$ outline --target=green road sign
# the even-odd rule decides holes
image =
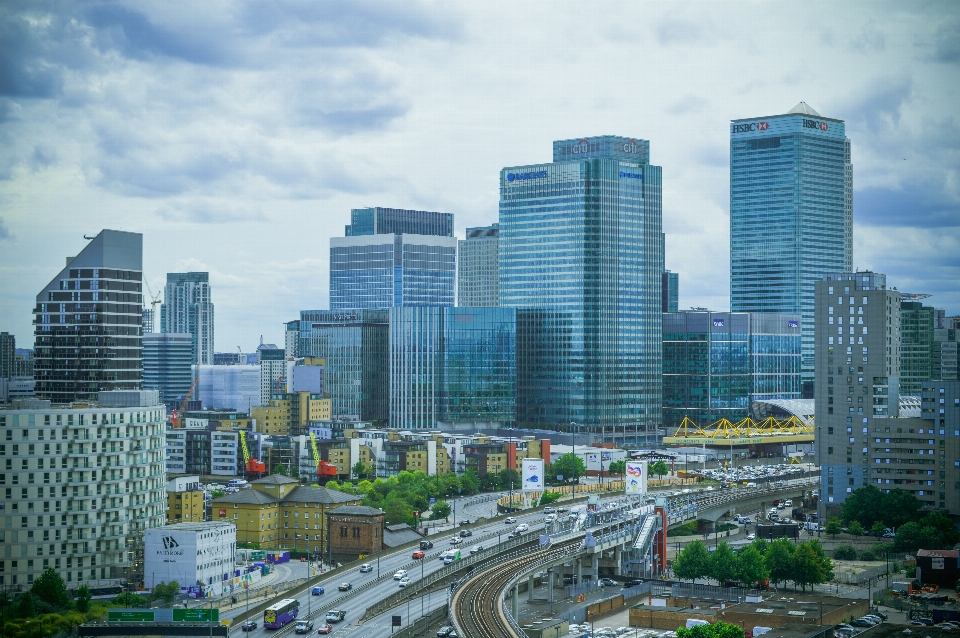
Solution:
[[[154,611],[124,610],[108,610],[108,621],[113,622],[154,622],[155,616]]]
[[[173,609],[173,621],[178,622],[219,622],[219,609],[211,609],[195,608],[193,609]]]

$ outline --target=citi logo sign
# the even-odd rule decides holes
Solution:
[[[766,131],[769,127],[769,123],[765,121],[760,122],[745,124],[733,124],[732,127],[731,133],[739,133],[759,131]]]
[[[162,538],[164,549],[171,549],[179,547],[179,543],[172,537],[166,536]]]
[[[803,122],[803,128],[809,128],[818,129],[822,131],[828,131],[829,127],[828,123],[824,122],[819,122],[814,120],[804,119]]]
[[[589,144],[586,139],[582,139],[573,146],[571,148],[571,154],[587,153],[589,149]]]
[[[637,141],[631,139],[626,143],[623,144],[623,151],[629,153],[638,153],[637,145]]]

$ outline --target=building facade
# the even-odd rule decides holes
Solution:
[[[649,141],[612,136],[555,141],[552,163],[503,168],[500,175],[500,306],[517,308],[518,380],[518,424],[568,430],[572,421],[589,431],[619,431],[633,439],[655,437],[661,420],[661,276],[663,272],[662,235],[661,168],[649,163]]]
[[[678,312],[678,293],[679,275],[668,270],[662,274],[662,291],[661,304],[663,313],[674,312]]]
[[[143,338],[143,388],[157,390],[160,395],[160,401],[170,409],[178,407],[179,400],[186,396],[193,382],[192,362],[193,352],[193,340],[192,335],[181,333],[146,333]]]
[[[734,120],[730,130],[730,245],[731,311],[800,314],[803,339],[804,398],[812,398],[814,366],[814,284],[828,273],[852,271],[852,169],[849,140],[845,136],[844,121],[822,116],[802,102],[785,114]]]
[[[365,236],[381,234],[409,234],[453,237],[453,214],[447,213],[378,207],[351,209],[351,224],[345,227],[345,236]]]
[[[916,495],[930,507],[944,510],[956,521],[960,516],[960,382],[928,380],[923,383],[921,389],[921,419],[927,428],[920,427],[918,444],[930,446],[925,460],[930,461],[930,454],[934,455],[935,467],[927,468],[926,483],[918,486],[924,493]],[[908,480],[915,477],[901,476],[893,479]],[[930,468],[936,472],[931,480]],[[885,476],[883,486],[887,485]]]
[[[0,332],[0,378],[9,379],[16,375],[15,366],[15,355],[16,349],[15,336],[6,332]]]
[[[298,435],[307,433],[310,422],[325,421],[331,421],[332,400],[322,395],[308,392],[298,392],[296,393],[280,393],[273,395],[267,406],[254,407],[252,415],[256,421],[258,431],[269,435]]]
[[[390,312],[390,427],[405,429],[435,429],[447,424],[473,423],[480,427],[509,426],[516,421],[516,310],[512,308],[475,308],[425,307],[421,308],[394,308]]]
[[[23,399],[8,408],[0,408],[0,455],[3,465],[0,475],[2,509],[6,518],[5,530],[0,530],[0,543],[7,549],[0,570],[0,586],[29,586],[46,568],[54,568],[71,590],[82,584],[119,584],[123,578],[135,583],[143,577],[133,567],[142,564],[142,543],[137,542],[144,530],[165,523],[164,459],[163,430],[167,414],[155,391],[114,391],[99,393],[94,401],[72,407],[53,405],[47,400]]]
[[[204,409],[221,409],[242,411],[249,414],[252,407],[260,405],[261,397],[261,373],[259,365],[231,365],[227,366],[211,365],[209,366],[193,366],[193,375],[197,380],[194,397],[202,402]]]
[[[932,380],[955,381],[960,380],[960,339],[958,339],[958,330],[951,328],[936,328],[934,332],[932,359]]]
[[[331,534],[332,556],[338,560],[356,560],[360,557],[378,553],[383,548],[384,528],[384,512],[372,507],[358,505],[346,505],[330,510],[329,517],[332,534]]]
[[[186,273],[168,273],[164,296],[164,302],[161,306],[161,332],[180,333],[188,333],[192,335],[193,341],[192,363],[199,365],[212,365],[214,361],[214,306],[212,302],[208,272],[188,272]]]
[[[243,460],[240,451],[239,433],[212,428],[205,419],[186,419],[187,428],[167,428],[165,439],[166,451],[166,472],[173,474],[196,474],[202,476],[237,476],[243,474]]]
[[[876,439],[889,443],[891,430],[895,433],[905,427],[899,417],[900,339],[900,292],[887,289],[885,275],[869,272],[829,274],[815,285],[816,385],[815,395],[816,453],[821,469],[821,494],[827,506],[842,504],[849,493],[885,475],[890,468],[890,456],[876,456]]]
[[[260,405],[267,405],[274,394],[286,392],[286,358],[284,349],[262,349],[258,351],[260,358]]]
[[[237,527],[231,523],[216,521],[203,522],[181,522],[147,530],[145,534],[145,584],[149,589],[160,583],[178,582],[183,586],[201,585],[215,595],[221,594],[222,582],[233,580],[236,562]]]
[[[35,319],[35,374],[37,395],[58,403],[95,399],[99,391],[140,389],[142,382],[142,292],[142,234],[103,229],[76,257],[68,258],[68,265],[36,296]]]
[[[499,224],[493,224],[487,227],[466,228],[466,240],[459,241],[458,262],[457,305],[463,307],[499,307]]]
[[[186,522],[201,522],[205,520],[205,492],[201,487],[199,476],[194,475],[176,478],[168,481],[165,489],[167,496],[167,524]]]
[[[900,306],[901,321],[900,352],[901,360],[900,395],[919,397],[922,383],[935,377],[933,368],[935,311],[933,307],[923,305],[921,301],[910,301],[903,299]]]

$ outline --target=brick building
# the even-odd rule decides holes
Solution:
[[[346,505],[330,510],[327,516],[330,528],[330,543],[333,559],[342,562],[352,561],[371,554],[376,554],[383,546],[384,522],[384,514],[381,510],[371,507],[359,505]]]

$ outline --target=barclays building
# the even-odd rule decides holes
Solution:
[[[517,421],[520,426],[590,433],[591,440],[652,441],[657,435],[656,427],[661,421],[661,275],[663,271],[661,178],[662,169],[649,163],[649,141],[623,137],[603,136],[554,141],[552,163],[503,168],[500,177],[500,305],[517,309]]]

